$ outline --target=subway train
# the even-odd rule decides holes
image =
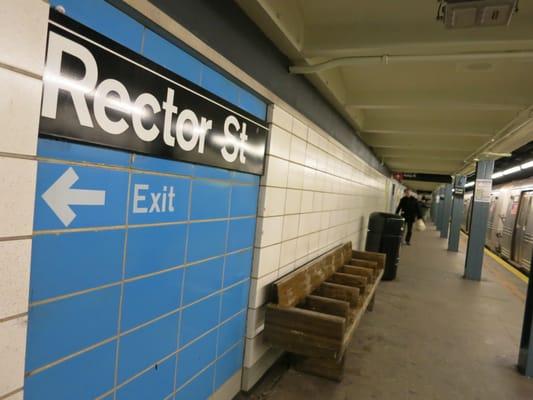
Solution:
[[[486,246],[494,252],[528,275],[530,274],[533,248],[533,178],[527,179],[494,186],[491,194],[487,229],[486,234]],[[472,204],[472,193],[465,195],[462,228],[465,232],[469,232]]]

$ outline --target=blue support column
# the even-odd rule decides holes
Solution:
[[[452,202],[452,184],[447,184],[444,188],[444,194],[443,211],[441,232],[440,237],[443,238],[447,238],[448,236],[450,217]]]
[[[452,206],[450,231],[448,243],[448,250],[451,251],[457,252],[459,248],[459,244],[461,223],[463,218],[464,201],[464,186],[466,182],[466,177],[458,175],[454,179],[454,189]]]
[[[442,186],[438,191],[438,197],[439,199],[437,207],[437,229],[440,233],[442,231],[444,222],[444,189]]]
[[[533,279],[529,279],[528,289],[526,302],[520,347],[519,353],[518,368],[521,373],[529,377],[533,378]],[[533,264],[533,253],[532,255],[532,266]]]
[[[476,166],[476,178],[473,197],[472,198],[472,208],[470,229],[466,256],[464,278],[471,280],[481,280],[486,230],[487,230],[488,219],[490,200],[490,194],[492,183],[491,174],[492,176],[494,165],[494,160],[479,160]]]

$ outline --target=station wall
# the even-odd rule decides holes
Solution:
[[[385,211],[389,208],[388,199],[391,185],[391,181],[362,160],[325,132],[308,121],[299,119],[275,104],[269,112],[270,135],[267,148],[266,169],[261,181],[251,289],[249,304],[243,377],[243,390],[250,389],[279,356],[280,352],[265,345],[262,338],[265,306],[269,298],[269,284],[275,280],[340,243],[351,241],[354,249],[363,249],[369,214],[373,211]]]
[[[0,4],[0,49],[0,82],[8,96],[1,96],[0,180],[4,189],[0,201],[0,350],[0,400],[33,399],[50,392],[50,398],[82,398],[87,394],[107,400],[125,398],[203,398],[230,399],[240,388],[249,389],[280,354],[263,345],[261,333],[268,284],[339,243],[351,240],[355,249],[363,247],[368,213],[389,208],[391,181],[290,107],[270,106],[268,117],[270,131],[263,177],[78,144],[42,138],[38,134],[48,10],[48,4],[41,0],[23,0]],[[259,118],[267,117],[266,101],[239,84],[240,76],[230,77],[158,35],[103,0],[86,1],[51,1],[52,5],[63,4],[69,16],[197,84]],[[57,179],[73,173],[92,190],[110,190],[105,212],[98,216],[80,210],[66,229],[44,204],[42,196]],[[173,186],[176,204],[172,213],[133,215],[132,206],[145,207],[134,197],[136,185],[148,185],[163,197]],[[106,258],[92,248],[106,248]]]

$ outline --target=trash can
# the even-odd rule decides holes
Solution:
[[[399,251],[404,229],[404,218],[396,214],[380,212],[375,212],[370,215],[369,220],[365,250],[370,251],[384,253],[386,254],[386,263],[382,280],[394,280],[396,276],[399,259]]]

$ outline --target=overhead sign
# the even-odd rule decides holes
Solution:
[[[262,174],[267,132],[263,121],[244,111],[236,109],[233,105],[122,46],[86,28],[62,15],[52,11],[48,32],[48,42],[44,81],[40,130],[41,134],[178,160],[208,165],[257,174]]]
[[[402,178],[406,180],[412,180],[428,182],[447,183],[451,183],[452,179],[450,175],[433,174],[425,173],[401,172],[397,172],[397,174],[401,174]]]

